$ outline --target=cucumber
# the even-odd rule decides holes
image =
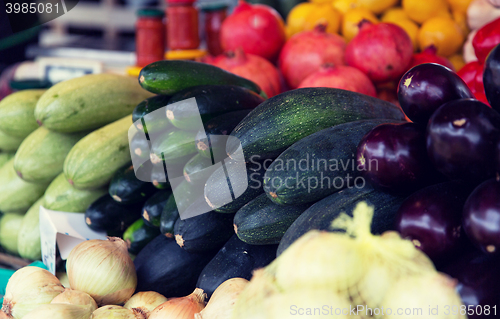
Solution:
[[[164,160],[168,165],[175,164],[184,164],[197,153],[196,148],[195,139],[197,132],[193,131],[188,131],[174,130],[163,134],[152,142],[151,153],[151,162],[156,165],[160,164]]]
[[[205,267],[199,277],[196,287],[203,289],[209,299],[220,284],[229,279],[238,277],[250,280],[252,276],[253,271],[266,266],[275,259],[276,253],[277,245],[250,245],[241,241],[235,234],[223,247]]]
[[[141,217],[142,203],[136,204],[122,205],[113,200],[108,194],[104,194],[92,202],[85,211],[85,221],[88,227],[96,231],[105,231],[109,234],[121,234],[132,224]]]
[[[179,214],[173,194],[171,194],[168,199],[162,211],[160,221],[160,232],[165,236],[169,238],[174,238],[174,228],[176,221],[180,218]]]
[[[174,229],[174,234],[177,244],[188,252],[196,253],[208,251],[221,248],[234,233],[232,223],[234,215],[230,214],[221,214],[211,211],[200,215],[185,219],[178,219],[175,224]]]
[[[145,223],[152,227],[160,228],[160,224],[161,216],[164,208],[168,200],[172,193],[171,189],[166,189],[157,192],[148,199],[144,204],[142,211],[142,218],[144,219]]]
[[[160,132],[172,126],[170,122],[167,118],[165,109],[161,109],[166,106],[171,97],[166,95],[158,95],[146,99],[138,104],[133,111],[132,115],[132,119],[136,128],[141,131],[147,133]],[[144,125],[142,118],[147,123],[146,127],[142,126]],[[161,111],[155,112],[154,111],[160,110]]]
[[[79,141],[70,151],[65,160],[63,170],[66,177],[69,183],[80,189],[93,189],[101,187],[107,184],[115,173],[123,166],[131,161],[128,137],[128,129],[132,125],[131,118],[131,114],[119,120],[105,126],[89,134]]]
[[[380,124],[398,122],[393,120],[376,119],[356,121],[337,125],[312,134],[293,144],[276,158],[266,171],[264,178],[264,190],[267,195],[274,203],[284,205],[294,205],[315,202],[335,192],[347,187],[353,187],[355,183],[363,180],[357,167],[356,154],[358,145],[365,134]]]
[[[0,130],[0,150],[2,151],[11,152],[15,152],[21,144],[25,138],[15,137],[7,134]]]
[[[39,218],[39,214],[40,206],[43,206],[44,202],[44,198],[42,197],[34,203],[23,217],[21,225],[18,236],[18,243],[17,241],[19,255],[23,258],[31,260],[41,260],[41,242],[40,235]]]
[[[365,201],[370,205],[374,206],[374,214],[371,226],[372,233],[376,234],[380,234],[385,231],[394,229],[395,216],[398,210],[405,198],[404,196],[396,196],[376,190],[370,186],[367,185],[361,188],[354,187],[345,189],[331,195],[317,202],[300,215],[288,229],[281,240],[278,249],[278,255],[280,254],[296,240],[304,234],[313,229],[319,230],[336,231],[340,231],[331,229],[331,224],[342,212],[346,213],[352,217],[352,212],[358,202]]]
[[[230,112],[218,116],[210,120],[204,125],[204,129],[199,131],[196,137],[196,146],[198,153],[207,158],[212,158],[213,154],[225,154],[226,149],[226,139],[221,138],[220,136],[228,136],[234,128],[249,114],[251,110],[242,110],[240,111]]]
[[[0,101],[0,129],[7,134],[15,137],[24,138],[30,134],[33,131],[39,127],[34,116],[35,107],[39,99],[46,90],[42,89],[29,89],[16,92],[9,95]]]
[[[11,159],[14,157],[15,153],[13,152],[1,152],[0,155],[0,167],[1,167],[5,164]]]
[[[254,92],[244,88],[232,85],[205,85],[186,89],[172,96],[167,107],[166,113],[167,117],[174,126],[180,129],[187,130],[199,130],[201,127],[200,116],[203,123],[218,115],[229,112],[246,109],[253,109],[265,100]],[[182,102],[193,98],[196,100],[196,105]]]
[[[131,77],[112,74],[91,74],[61,82],[53,86],[42,95],[35,108],[35,117],[39,125],[43,125],[52,130],[67,133],[96,129],[131,114],[138,103],[153,95],[142,89]]]
[[[17,240],[19,232],[20,231],[23,218],[23,216],[15,213],[4,213],[0,218],[0,245],[9,253],[14,255],[18,255],[18,240]]]
[[[240,147],[240,143],[247,161],[254,156],[260,160],[276,157],[292,144],[311,134],[334,125],[365,119],[384,119],[404,120],[405,116],[401,108],[391,103],[359,93],[333,88],[303,88],[286,92],[273,97],[258,106],[230,133],[240,141],[228,141],[226,149],[228,155],[232,154]]]
[[[139,76],[139,83],[144,89],[157,94],[164,94],[169,95],[177,93],[182,90],[187,88],[204,85],[235,85],[241,87],[246,88],[259,94],[264,94],[258,85],[251,81],[219,68],[205,63],[182,60],[162,60],[150,64],[141,69]]]
[[[138,179],[137,178],[134,171],[134,167],[129,164],[120,169],[113,177],[110,183],[108,191],[110,196],[116,201],[123,204],[127,204],[143,202],[148,198],[155,193],[157,189],[149,182],[144,182]]]
[[[133,255],[137,255],[140,251],[143,248],[150,242],[160,234],[158,227],[152,227],[145,223],[143,219],[139,219],[130,226],[126,230],[123,235],[123,238],[127,244],[128,252]]]
[[[310,205],[306,204],[289,206],[283,206],[273,203],[265,194],[261,194],[241,208],[236,214],[234,218],[234,229],[239,239],[248,244],[259,245],[278,244],[286,231],[290,226]]]
[[[185,178],[187,182],[192,183],[201,183],[199,182],[205,183],[210,175],[212,174],[216,166],[213,166],[211,159],[205,157],[200,154],[197,154],[189,160],[184,167],[183,172]]]
[[[76,133],[68,134],[51,131],[44,127],[39,127],[24,140],[16,153],[14,161],[14,167],[18,175],[23,179],[29,182],[40,183],[49,183],[63,171],[63,165],[66,157],[72,147],[87,133]]]
[[[47,189],[44,196],[45,203],[44,207],[51,210],[69,212],[85,212],[90,204],[107,192],[106,188],[102,188],[89,190],[84,190],[78,189],[71,185],[66,179],[63,173],[61,173],[54,179]]]
[[[14,157],[0,168],[0,211],[7,212],[25,213],[44,193],[47,188],[48,184],[40,184],[30,183],[23,180],[16,174],[14,167]]]

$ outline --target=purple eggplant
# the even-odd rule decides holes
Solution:
[[[409,239],[435,263],[441,263],[453,256],[457,253],[459,248],[462,248],[465,238],[461,230],[463,206],[470,192],[463,184],[450,181],[426,187],[414,193],[405,200],[400,207],[397,213],[395,227],[403,238]]]
[[[483,80],[486,97],[488,101],[492,108],[499,112],[500,112],[500,43],[490,52],[485,62],[484,67]]]
[[[500,254],[500,182],[498,178],[493,178],[482,183],[471,193],[465,204],[463,212],[463,226],[466,233],[473,243],[483,251],[492,254]]]
[[[405,73],[401,79],[398,86],[398,100],[403,110],[410,120],[421,125],[426,125],[432,114],[443,104],[450,101],[466,98],[473,98],[474,96],[464,81],[458,75],[448,68],[439,64],[431,63],[426,63],[415,66]]]
[[[367,180],[374,186],[383,190],[400,193],[410,192],[429,184],[437,172],[432,169],[432,165],[427,157],[425,143],[425,134],[423,129],[415,123],[403,123],[401,124],[383,124],[376,127],[364,136],[357,148],[357,159],[358,169],[363,177]]]
[[[427,153],[435,168],[450,179],[460,179],[477,184],[496,175],[497,144],[500,137],[500,114],[483,103],[473,99],[463,99],[449,102],[441,106],[430,118],[426,133]]]

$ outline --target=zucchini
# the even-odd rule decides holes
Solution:
[[[137,287],[136,291],[155,291],[163,295],[168,298],[173,297],[185,296],[191,293],[195,289],[197,280],[202,270],[217,252],[213,251],[202,253],[190,253],[179,247],[174,239],[159,235],[143,248],[135,258],[134,263],[137,275]]]
[[[223,282],[229,279],[238,277],[250,280],[252,276],[253,271],[266,266],[275,259],[276,253],[277,245],[250,245],[241,241],[236,235],[233,235],[209,263],[205,266],[198,279],[196,287],[203,289],[209,299],[217,287]]]
[[[130,150],[133,157],[142,160],[148,160],[150,157],[150,142],[148,139],[144,138],[144,134],[135,133],[130,140]]]
[[[24,216],[22,220],[21,226],[19,232],[17,242],[18,252],[21,257],[26,259],[33,260],[41,260],[41,242],[40,235],[39,218],[39,214],[40,206],[43,206],[44,202],[44,198],[42,197],[32,205]]]
[[[0,130],[0,150],[2,151],[11,152],[15,152],[21,144],[25,138],[15,137],[7,134]]]
[[[161,216],[164,208],[168,200],[172,193],[171,189],[166,189],[157,192],[148,199],[144,204],[142,211],[142,218],[144,219],[145,223],[152,227],[160,228],[160,224]]]
[[[185,130],[194,130],[198,131],[201,127],[200,116],[203,123],[218,115],[229,112],[246,109],[253,109],[265,100],[254,92],[244,88],[232,85],[204,85],[186,89],[172,96],[167,107],[166,116],[175,127]],[[191,99],[195,99],[190,104]]]
[[[88,227],[96,231],[105,231],[109,234],[122,233],[139,218],[141,218],[141,212],[142,204],[138,204],[122,205],[113,200],[108,194],[105,194],[93,201],[85,211],[85,221]]]
[[[137,255],[140,251],[143,248],[151,241],[159,235],[160,235],[159,228],[155,227],[148,226],[141,217],[130,226],[126,230],[123,235],[123,238],[127,244],[128,252],[133,255]]]
[[[241,122],[236,127],[231,134],[239,140],[228,141],[226,150],[229,155],[234,153],[241,146],[247,160],[255,156],[260,160],[276,157],[292,144],[311,134],[334,125],[365,119],[384,119],[404,120],[405,116],[401,108],[391,103],[359,93],[333,88],[303,88],[286,92],[273,97],[259,105]]]
[[[123,204],[127,204],[143,202],[148,198],[155,193],[157,189],[149,182],[144,182],[136,178],[134,167],[129,164],[115,173],[110,183],[108,191],[110,196],[116,201]]]
[[[167,119],[165,110],[164,108],[168,103],[171,97],[167,95],[158,95],[146,99],[138,104],[135,108],[132,113],[132,120],[135,126],[138,130],[143,132],[147,134],[154,132],[160,132],[171,127],[172,126],[169,120]],[[143,123],[147,123],[146,127],[144,127]]]
[[[107,184],[115,173],[123,166],[131,161],[128,138],[128,129],[132,125],[131,118],[131,114],[117,121],[107,125],[89,134],[79,141],[71,150],[65,159],[63,171],[69,182],[77,188],[82,189],[90,189],[102,187]]]
[[[164,168],[163,165],[154,165],[152,170],[151,173],[151,179],[153,186],[154,186],[158,189],[165,189],[171,186],[167,177],[167,173]]]
[[[88,207],[98,198],[106,194],[106,189],[102,188],[89,190],[80,190],[71,185],[66,179],[63,173],[54,179],[47,189],[44,196],[44,207],[51,210],[69,212],[85,212]]]
[[[174,131],[167,132],[161,135],[157,138],[153,140],[151,150],[151,162],[156,165],[159,165],[163,160],[167,165],[178,164],[184,164],[197,153],[196,148],[195,139],[197,132],[193,131],[189,131],[173,130]]]
[[[343,212],[352,217],[352,212],[358,202],[365,201],[370,205],[374,206],[374,214],[371,226],[371,232],[375,234],[380,234],[385,231],[394,229],[394,225],[396,214],[405,197],[393,195],[376,190],[372,187],[367,185],[361,188],[355,187],[345,189],[331,195],[317,202],[310,207],[302,214],[294,222],[288,229],[281,240],[278,249],[278,255],[280,254],[297,239],[309,231],[314,229],[318,230],[337,231],[341,231],[331,229],[331,223]]]
[[[18,175],[23,179],[29,182],[40,183],[49,183],[63,171],[63,165],[66,157],[72,147],[87,133],[78,133],[68,134],[51,131],[44,127],[39,127],[24,140],[16,153],[14,161],[14,167]]]
[[[234,233],[232,223],[234,215],[230,214],[221,214],[211,211],[197,216],[185,219],[178,219],[175,224],[174,229],[174,234],[177,244],[188,252],[200,252],[209,251],[215,249],[220,249]]]
[[[211,152],[217,154],[226,154],[226,139],[219,136],[228,136],[234,128],[249,114],[251,110],[242,110],[240,111],[230,112],[218,116],[210,120],[204,125],[204,129],[199,131],[196,137],[196,146],[198,153],[207,158],[212,158]]]
[[[358,169],[355,155],[359,144],[364,135],[378,125],[396,121],[383,119],[356,121],[337,125],[312,134],[293,144],[276,158],[266,171],[264,178],[264,190],[267,195],[274,203],[284,205],[294,205],[315,202],[335,192],[347,187],[354,187],[354,184],[363,180]]]
[[[171,95],[188,88],[204,85],[235,85],[241,87],[246,88],[259,94],[264,94],[258,85],[251,81],[219,68],[205,63],[183,60],[162,60],[150,64],[141,69],[139,76],[139,83],[145,89],[153,93]]]
[[[30,183],[23,180],[16,174],[14,167],[14,157],[0,168],[0,211],[7,212],[25,213],[44,193],[47,188],[48,184],[40,184]]]
[[[213,165],[211,159],[205,157],[200,154],[197,154],[189,160],[184,167],[183,174],[187,182],[192,183],[205,183],[214,171],[217,166]]]
[[[16,92],[9,95],[0,101],[0,129],[7,134],[15,137],[24,138],[39,127],[34,116],[35,107],[39,99],[46,90],[42,89],[29,89]]]
[[[168,199],[162,211],[160,221],[160,232],[165,236],[169,238],[174,238],[174,228],[176,221],[180,218],[178,209],[177,208],[174,196],[175,195],[171,194]]]
[[[9,253],[14,255],[18,255],[18,235],[22,225],[23,216],[15,213],[4,213],[0,218],[0,245]]]
[[[278,244],[286,231],[290,226],[310,205],[308,204],[285,206],[278,205],[272,202],[265,194],[261,194],[241,208],[236,214],[234,218],[234,229],[239,239],[248,244],[259,245]]]
[[[1,167],[5,164],[11,159],[14,157],[15,153],[11,152],[1,152],[0,155],[0,167]]]
[[[75,78],[58,83],[46,91],[39,99],[35,109],[35,117],[39,125],[43,125],[52,130],[66,133],[83,131],[96,129],[122,118],[132,113],[137,104],[153,95],[139,87],[133,78],[114,74],[92,74]]]

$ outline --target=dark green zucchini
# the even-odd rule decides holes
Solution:
[[[151,241],[159,235],[160,235],[159,229],[156,227],[152,227],[145,223],[143,219],[139,219],[126,229],[123,235],[123,239],[124,239],[126,243],[128,248],[128,252],[133,255],[137,255],[140,251],[143,248]]]
[[[195,131],[191,131],[173,130],[160,135],[159,137],[153,140],[151,150],[151,160],[154,165],[160,165],[163,159],[167,165],[184,164],[197,153],[195,139],[197,132]]]
[[[315,202],[346,187],[353,187],[356,182],[363,181],[357,166],[356,157],[357,147],[364,135],[380,124],[399,122],[394,120],[382,119],[356,121],[337,125],[312,134],[293,144],[276,158],[266,171],[264,178],[264,190],[267,195],[274,203],[284,205],[294,205]]]
[[[154,186],[159,189],[165,189],[170,187],[169,174],[174,178],[179,177],[183,175],[183,168],[185,163],[179,164],[169,164],[168,171],[165,170],[166,168],[162,162],[152,166],[151,175],[151,181]]]
[[[405,116],[401,108],[391,103],[359,93],[333,88],[303,88],[285,92],[265,101],[253,110],[233,131],[230,135],[237,138],[241,144],[247,162],[254,155],[260,160],[268,158],[275,158],[292,144],[313,133],[332,126],[357,120],[382,118],[400,120],[404,120]],[[239,148],[240,144],[234,141],[228,141],[227,154],[232,154]]]
[[[174,239],[159,235],[143,248],[136,257],[134,261],[137,277],[137,287],[136,291],[155,291],[163,295],[168,298],[173,297],[185,296],[191,293],[196,287],[196,283],[202,270],[215,255],[218,251],[212,251],[198,254],[194,253],[190,253],[179,247]]]
[[[174,237],[174,227],[176,222],[179,218],[179,214],[173,194],[171,194],[168,199],[162,211],[160,221],[160,232],[167,237],[172,238]]]
[[[147,134],[154,132],[160,132],[171,127],[171,123],[167,118],[165,109],[161,109],[166,106],[171,97],[167,95],[159,95],[148,98],[137,105],[132,114],[132,120],[135,126],[138,130],[143,132]],[[146,124],[146,127],[143,125]]]
[[[230,160],[226,164],[226,168],[230,173],[231,178],[225,175],[224,168],[220,167],[210,176],[205,185],[204,195],[207,202],[216,212],[223,213],[236,213],[239,209],[259,195],[263,193],[263,179],[265,171],[265,167],[261,163],[252,161],[241,167],[242,163]],[[246,166],[246,175],[239,172]]]
[[[167,107],[166,116],[175,127],[185,130],[200,130],[200,116],[203,123],[216,116],[229,112],[247,109],[253,109],[265,100],[253,91],[234,85],[205,85],[186,89],[172,96]],[[177,103],[187,100],[195,97],[196,105],[188,103]]]
[[[211,211],[186,219],[178,219],[175,224],[174,229],[174,234],[177,244],[188,252],[203,252],[221,248],[234,233],[232,222],[234,217],[234,214],[221,214]]]
[[[139,83],[145,89],[153,93],[171,95],[187,88],[204,85],[234,85],[248,89],[264,96],[266,96],[258,85],[251,81],[219,68],[205,63],[182,60],[162,60],[150,64],[141,69],[139,76]]]
[[[171,189],[166,189],[157,192],[148,199],[144,204],[142,211],[142,216],[145,222],[148,226],[153,227],[160,228],[160,222],[163,209],[172,193]]]
[[[140,132],[136,132],[133,137],[129,140],[130,150],[134,159],[138,158],[136,159],[146,160],[150,158],[150,149],[151,145],[150,141],[146,138],[145,139],[145,135]]]
[[[205,266],[198,279],[196,287],[203,289],[209,299],[220,284],[229,279],[238,277],[250,280],[252,276],[253,271],[266,266],[275,259],[276,255],[277,245],[251,245],[243,242],[234,234],[229,241],[224,245],[210,262]]]
[[[105,194],[90,205],[85,213],[85,221],[88,227],[96,231],[105,231],[109,234],[117,234],[122,233],[134,222],[141,217],[141,211],[143,203],[124,205],[120,204],[107,194]]]
[[[313,229],[319,230],[340,231],[331,229],[331,223],[343,212],[351,216],[353,210],[357,204],[362,201],[366,201],[369,205],[373,205],[375,209],[373,219],[371,225],[371,231],[375,234],[380,234],[385,231],[394,229],[395,216],[398,210],[405,198],[404,196],[396,196],[377,190],[367,185],[361,188],[354,187],[345,189],[331,195],[315,203],[296,219],[295,221],[288,229],[281,240],[278,249],[278,255],[280,254],[296,240],[304,234]]]
[[[134,171],[134,167],[128,165],[116,172],[111,181],[109,187],[109,195],[116,201],[122,204],[129,204],[143,202],[158,190],[149,182],[145,182],[138,179],[137,178]]]
[[[251,110],[240,110],[242,111],[231,112],[220,115],[212,119],[205,123],[204,130],[199,131],[196,137],[196,145],[198,153],[207,158],[212,158],[211,152],[218,154],[226,154],[226,139],[222,139],[220,136],[228,136],[236,126],[249,114]]]
[[[187,162],[183,170],[183,174],[187,182],[192,183],[202,183],[204,184],[214,171],[216,167],[213,164],[211,159],[204,157],[200,154],[197,154]]]
[[[284,234],[293,222],[311,205],[307,204],[287,206],[278,205],[272,202],[265,194],[261,194],[241,208],[236,214],[234,218],[234,229],[239,239],[248,244],[257,245],[279,244],[280,241]]]

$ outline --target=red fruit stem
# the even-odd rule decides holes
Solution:
[[[437,55],[437,49],[432,43],[431,45],[425,48],[422,52],[423,53],[434,55]]]
[[[328,24],[326,23],[319,23],[321,24],[317,24],[314,28],[314,31],[317,32],[322,33],[326,33],[326,29]]]
[[[367,25],[371,25],[373,24],[370,20],[364,19],[362,19],[358,24],[358,28],[360,29],[366,25],[369,26]]]

